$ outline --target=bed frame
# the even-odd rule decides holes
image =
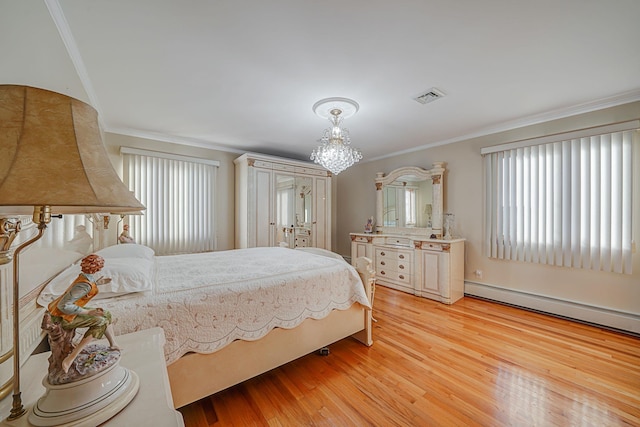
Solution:
[[[286,329],[276,328],[264,337],[256,341],[236,341],[211,354],[189,353],[167,367],[173,399],[174,408],[179,408],[320,349],[344,338],[351,336],[368,346],[373,344],[371,325],[372,319],[371,310],[355,302],[348,310],[335,310],[321,320],[307,319],[294,329]],[[37,305],[35,299],[44,285],[35,289],[20,300],[21,322],[21,362],[25,363],[31,353],[44,338],[40,325],[45,309]],[[11,308],[7,297],[11,279],[10,273],[7,268],[0,268],[0,351],[0,355],[11,349],[10,330],[10,316]],[[375,282],[371,259],[362,257],[355,260],[354,265],[360,276],[367,296],[372,302]],[[12,377],[11,364],[7,362],[0,365],[0,386]]]
[[[351,336],[369,347],[373,344],[371,325],[372,317],[371,310],[356,303],[347,310],[335,310],[322,320],[307,319],[294,329],[286,329],[276,328],[264,337],[256,341],[235,341],[220,350],[210,354],[189,353],[167,367],[173,399],[174,407],[179,408],[237,384],[310,353],[344,338]],[[364,285],[366,294],[371,302],[375,284],[374,272],[371,259],[360,257],[354,263]]]

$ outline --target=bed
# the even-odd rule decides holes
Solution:
[[[140,245],[128,244],[110,247],[97,252],[105,258],[105,266],[101,274],[114,280],[90,304],[112,311],[115,336],[157,326],[162,327],[166,335],[165,355],[175,409],[179,408],[347,337],[352,336],[366,345],[372,345],[370,304],[373,278],[370,259],[362,258],[355,261],[356,269],[338,255],[321,249],[255,248],[185,255],[155,256],[149,248]],[[63,291],[79,273],[79,266],[73,264],[48,283],[37,297],[38,304],[44,306]]]

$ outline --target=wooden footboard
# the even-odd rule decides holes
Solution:
[[[167,367],[168,371],[175,409],[181,407],[234,385],[303,356],[346,337],[352,336],[370,347],[373,343],[371,329],[371,310],[357,303],[347,310],[335,310],[322,320],[307,319],[294,329],[275,329],[266,336],[256,341],[235,341],[217,352],[209,354],[199,354],[193,353],[186,355]],[[367,295],[371,302],[374,283],[374,274],[371,260],[363,257],[356,260],[356,268],[360,275]]]

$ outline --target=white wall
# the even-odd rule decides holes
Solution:
[[[362,231],[367,217],[375,214],[375,192],[374,181],[376,172],[389,172],[400,166],[417,166],[429,169],[434,161],[447,161],[444,195],[445,212],[455,213],[457,234],[466,239],[465,268],[466,291],[475,293],[478,288],[484,289],[492,298],[505,300],[534,308],[604,324],[602,317],[612,315],[622,318],[622,322],[611,326],[635,330],[636,326],[624,326],[631,324],[637,325],[640,321],[640,255],[637,250],[633,256],[633,275],[617,274],[492,259],[483,255],[483,176],[481,148],[507,142],[640,118],[640,101],[625,105],[535,125],[487,136],[358,165],[340,174],[337,185],[338,214],[336,219],[337,237],[334,249],[345,256],[350,254],[349,232]],[[635,204],[634,209],[635,244],[640,240],[640,164],[638,160],[640,149],[636,144],[636,161],[634,165]],[[482,278],[475,277],[474,270],[482,270]],[[601,308],[596,315],[589,314],[592,308]],[[574,308],[586,314],[574,313]],[[562,309],[553,308],[559,303]]]

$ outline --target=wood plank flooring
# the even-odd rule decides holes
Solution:
[[[236,426],[592,426],[640,426],[640,339],[635,337],[469,297],[449,306],[378,286],[374,310],[374,346],[366,347],[351,338],[332,344],[330,356],[310,354],[284,366],[180,409],[187,427]]]

